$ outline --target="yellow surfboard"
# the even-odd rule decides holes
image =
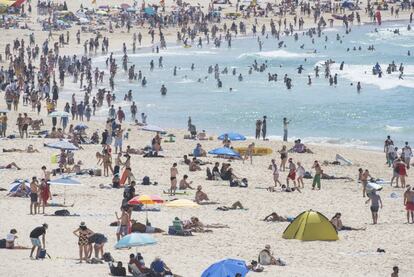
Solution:
[[[269,155],[273,152],[271,148],[263,147],[255,147],[253,153],[254,156],[260,156]],[[234,150],[241,154],[239,155],[243,155],[246,153],[247,147],[235,147]]]

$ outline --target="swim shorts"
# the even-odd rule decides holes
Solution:
[[[289,179],[294,180],[295,180],[296,176],[296,172],[292,171],[294,172],[289,172],[288,177]]]
[[[32,203],[36,203],[38,200],[38,194],[36,193],[30,193],[30,198]]]
[[[407,202],[406,205],[406,210],[409,211],[414,211],[414,202]]]
[[[41,247],[41,243],[39,238],[30,238],[31,240],[32,245],[35,247],[38,246],[36,247]]]
[[[379,206],[371,206],[370,208],[371,212],[375,212],[375,213],[379,211]]]

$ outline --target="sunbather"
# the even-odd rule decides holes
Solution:
[[[288,221],[287,218],[283,217],[284,216],[279,216],[276,212],[272,212],[272,213],[264,218],[263,221],[272,222],[284,222]]]
[[[4,166],[1,166],[0,164],[0,169],[12,169],[14,166],[17,170],[21,170],[22,169],[18,166],[17,165],[15,162],[12,162]]]
[[[280,259],[276,259],[273,255],[270,250],[270,245],[266,245],[265,248],[266,249],[261,250],[258,257],[258,262],[262,265],[286,265]]]
[[[165,232],[165,231],[159,228],[153,227],[149,225],[145,225],[139,222],[135,221],[132,221],[131,232],[148,233],[161,233]]]
[[[30,145],[25,149],[16,149],[18,148],[5,149],[4,147],[3,152],[7,153],[10,152],[29,153],[39,153],[39,150],[36,149],[32,146],[34,145]]]
[[[217,210],[220,210],[224,211],[240,209],[244,210],[245,208],[243,206],[240,201],[237,201],[230,206],[231,207],[226,206],[222,206],[217,208]]]

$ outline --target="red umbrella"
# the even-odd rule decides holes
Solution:
[[[160,204],[164,203],[164,201],[160,196],[156,195],[139,195],[141,196],[137,196],[128,201],[128,204],[131,205],[138,205],[145,204],[145,206],[150,205],[156,204]],[[146,220],[148,223],[148,211],[146,208]]]

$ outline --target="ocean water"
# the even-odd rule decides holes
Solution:
[[[256,119],[266,115],[268,119],[267,131],[269,136],[277,138],[282,135],[282,117],[290,118],[289,135],[293,138],[301,138],[306,142],[339,144],[347,146],[381,148],[386,135],[391,135],[400,146],[406,140],[414,143],[414,31],[408,31],[406,22],[385,24],[379,27],[374,25],[354,26],[347,36],[344,28],[329,28],[324,31],[321,38],[316,37],[313,45],[310,37],[299,34],[299,40],[295,42],[293,37],[281,37],[287,47],[278,48],[277,39],[262,37],[263,49],[259,51],[257,39],[250,36],[233,39],[231,49],[225,41],[219,49],[204,43],[203,48],[172,46],[158,54],[144,48],[129,54],[130,64],[136,64],[136,73],[140,69],[149,82],[144,89],[139,82],[129,82],[126,73],[119,71],[115,81],[117,98],[122,99],[127,90],[132,89],[139,112],[146,112],[149,123],[165,127],[186,128],[188,115],[199,130],[204,129],[209,133],[238,132],[254,137]],[[405,67],[403,80],[398,80],[398,73],[384,74],[381,79],[371,74],[371,69],[376,62],[380,62],[383,72],[392,61]],[[315,78],[313,67],[330,58],[336,63],[332,66],[331,75],[338,74],[338,85],[330,86],[321,66],[320,78]],[[217,87],[213,74],[208,74],[208,65],[220,65],[220,71],[227,67],[230,72],[226,75],[221,74],[222,88]],[[268,66],[265,72],[248,74],[249,67],[255,60],[259,63],[267,62]],[[289,91],[283,82],[283,74],[288,74],[293,83],[293,88]],[[267,82],[267,72],[278,75],[278,82]],[[105,57],[95,58],[95,65],[105,68]],[[166,96],[159,94],[162,83],[166,85],[168,92]],[[129,111],[129,102],[118,102],[125,110]],[[156,69],[150,73],[149,64],[153,58]],[[158,57],[163,56],[163,68],[158,68]],[[360,80],[362,87],[361,93],[357,93],[356,84]],[[297,69],[302,64],[305,70],[302,74],[297,74]],[[367,46],[374,44],[376,51],[368,51]],[[307,75],[311,75],[312,85],[307,85]],[[340,61],[345,61],[344,69],[339,71]],[[116,58],[120,67],[122,55],[118,54]],[[177,76],[173,76],[174,65],[178,67]],[[400,28],[400,35],[392,33],[395,28]],[[238,82],[239,72],[243,75],[244,81]],[[360,47],[362,51],[352,51],[353,47]],[[342,43],[335,38],[338,33],[341,37]],[[106,116],[107,110],[103,109],[100,114]],[[234,77],[231,72],[234,67],[237,73]],[[191,70],[191,63],[195,63],[195,70]],[[413,56],[406,55],[410,49]]]

